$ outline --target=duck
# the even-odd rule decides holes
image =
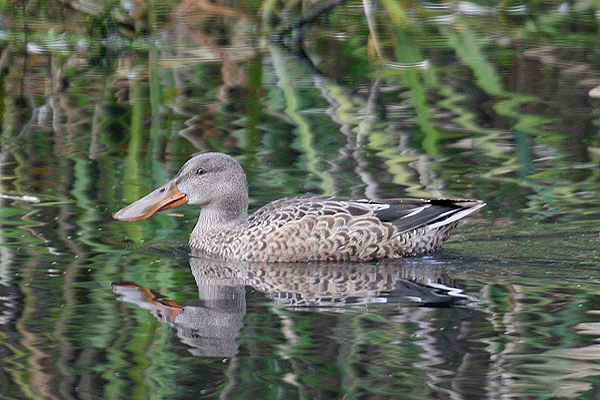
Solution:
[[[438,249],[451,234],[459,220],[483,207],[485,203],[479,200],[457,199],[428,199],[396,198],[377,200],[330,196],[306,196],[282,198],[268,203],[248,216],[249,193],[246,175],[240,163],[233,157],[224,153],[209,152],[196,155],[187,161],[172,180],[112,215],[116,221],[138,221],[148,218],[155,213],[185,204],[200,206],[199,218],[190,235],[189,244],[193,254],[221,260],[255,262],[311,262],[315,261],[358,262],[401,258],[426,254]]]

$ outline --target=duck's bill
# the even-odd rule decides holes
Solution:
[[[112,217],[117,220],[130,221],[136,221],[145,219],[157,212],[176,207],[186,203],[187,201],[186,196],[178,190],[175,180],[172,180],[140,199],[115,213]]]

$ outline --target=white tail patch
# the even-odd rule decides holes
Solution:
[[[410,218],[410,217],[418,214],[427,208],[431,207],[431,205],[426,205],[416,208],[415,209],[415,210],[408,214],[400,218]]]
[[[454,210],[451,210],[445,213],[440,214],[439,218],[444,218],[447,216],[449,217],[428,225],[429,229],[433,229],[450,224],[461,219],[479,209],[483,207],[486,203],[481,203],[458,211]]]

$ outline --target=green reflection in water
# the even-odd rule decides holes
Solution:
[[[599,38],[570,28],[561,13],[539,10],[547,19],[536,23],[544,32],[555,32],[551,45],[517,17],[501,23],[489,16],[460,16],[448,26],[434,23],[429,18],[449,11],[430,11],[427,6],[381,2],[386,12],[377,19],[384,58],[373,61],[362,7],[351,5],[306,28],[305,49],[320,68],[277,48],[249,47],[245,41],[258,23],[240,11],[217,8],[212,16],[194,10],[177,20],[159,3],[147,10],[148,20],[125,20],[134,27],[132,39],[91,43],[89,55],[75,49],[92,20],[101,23],[111,16],[86,16],[67,8],[62,21],[52,21],[56,8],[29,6],[29,16],[17,9],[21,28],[28,17],[27,43],[22,29],[0,43],[6,63],[2,63],[2,194],[39,196],[41,203],[1,199],[0,332],[2,395],[18,398],[338,398],[345,397],[483,398],[501,395],[534,398],[591,398],[598,389],[597,347],[599,238],[598,121],[586,90],[597,73],[594,50]],[[479,197],[489,202],[482,219],[474,216],[439,253],[416,262],[443,263],[478,302],[446,309],[375,304],[331,310],[296,310],[274,305],[275,300],[251,284],[246,289],[246,315],[236,340],[240,350],[234,357],[198,357],[173,323],[142,307],[118,301],[110,289],[114,281],[132,281],[182,304],[198,305],[198,290],[183,257],[172,249],[184,245],[198,211],[187,206],[139,223],[118,224],[111,221],[111,213],[169,179],[193,151],[218,150],[237,155],[248,171],[253,208],[284,195],[319,193],[362,196]],[[28,43],[42,45],[40,54],[23,54]],[[279,13],[281,3],[269,2],[262,11]],[[410,67],[382,70],[387,60]],[[68,50],[52,50],[64,37]],[[177,26],[182,36],[173,35],[168,26]],[[294,14],[292,6],[276,18]],[[428,59],[427,70],[414,65]],[[100,59],[104,69],[89,68]],[[80,28],[70,32],[65,20]],[[259,10],[255,3],[239,7]]]
[[[283,52],[278,47],[271,47],[270,52],[274,66],[275,72],[279,80],[278,86],[282,89],[284,102],[283,107],[283,111],[291,120],[295,127],[298,143],[295,147],[303,153],[306,158],[306,169],[309,174],[316,176],[319,182],[323,194],[330,195],[331,179],[322,173],[321,169],[318,165],[320,160],[317,156],[317,152],[313,142],[313,136],[310,123],[307,118],[298,112],[305,107],[300,103],[300,99],[293,86],[289,76],[286,72],[291,65],[287,62],[287,69]]]

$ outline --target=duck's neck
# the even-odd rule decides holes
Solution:
[[[247,221],[248,203],[248,199],[246,195],[242,198],[238,198],[232,201],[224,199],[218,203],[212,203],[202,207],[199,218],[192,235],[200,235],[205,232],[217,229],[219,230],[239,227],[243,227]]]

